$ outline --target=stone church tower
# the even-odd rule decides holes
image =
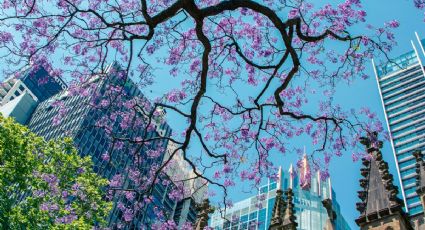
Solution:
[[[276,198],[272,213],[272,217],[270,225],[268,230],[296,230],[298,225],[296,221],[293,199],[292,187],[285,191],[285,198],[283,195],[284,192],[282,191],[280,182],[279,182],[278,187],[276,193]],[[282,174],[281,168],[279,168],[278,177],[280,181]]]
[[[398,189],[393,183],[393,177],[388,170],[388,165],[384,160],[380,148],[382,148],[382,142],[377,140],[377,133],[372,133],[365,137],[361,138],[361,143],[365,146],[369,156],[363,159],[363,163],[364,167],[361,169],[361,173],[364,178],[360,179],[360,185],[364,190],[357,192],[361,202],[356,204],[356,205],[360,215],[356,220],[357,225],[363,230],[413,230],[413,228],[406,213],[402,209],[403,205],[402,200],[397,197]]]

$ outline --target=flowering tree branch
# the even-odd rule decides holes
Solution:
[[[71,84],[70,91],[75,95],[84,95],[95,87],[93,76],[104,78],[115,74],[120,80],[105,87],[106,93],[98,93],[88,104],[103,114],[97,123],[86,127],[104,129],[112,143],[103,157],[107,165],[113,164],[117,154],[128,154],[133,162],[126,168],[128,176],[117,174],[110,180],[111,196],[125,196],[133,205],[120,204],[119,209],[126,215],[120,224],[131,226],[134,217],[143,213],[152,201],[151,195],[155,185],[164,180],[173,180],[177,188],[170,192],[172,198],[189,181],[200,179],[224,193],[223,203],[227,204],[227,189],[239,181],[249,181],[253,187],[258,186],[263,176],[275,179],[276,171],[271,159],[276,155],[295,151],[288,149],[292,138],[310,138],[315,149],[310,156],[323,176],[327,176],[327,166],[332,156],[340,156],[344,149],[355,147],[359,134],[365,130],[382,131],[382,125],[369,110],[345,111],[334,102],[334,93],[342,82],[350,82],[358,78],[368,78],[364,71],[365,64],[374,55],[387,53],[395,43],[391,30],[399,25],[396,21],[388,22],[382,27],[365,26],[365,34],[356,35],[350,32],[353,25],[363,26],[366,15],[359,0],[347,0],[335,6],[329,5],[315,6],[304,0],[275,1],[231,0],[221,1],[209,0],[129,1],[83,0],[6,0],[1,7],[0,26],[14,32],[0,32],[0,48],[5,54],[1,57],[11,67],[5,71],[13,74],[17,69],[30,65],[44,66],[52,76],[64,76]],[[164,173],[180,154],[194,175],[187,178],[172,178]],[[144,96],[136,96],[126,93],[126,84],[130,79],[148,93],[158,83],[166,90],[150,101]],[[185,124],[181,134],[149,136],[155,130],[166,123]],[[164,147],[159,147],[158,142],[177,145],[165,160],[161,158]],[[119,62],[122,67],[106,73],[107,65],[113,62]],[[145,157],[156,161],[149,169],[142,169]],[[174,119],[168,120],[159,112],[166,109]],[[168,71],[170,78],[163,81],[164,71]],[[364,114],[366,118],[358,119],[358,114]],[[134,192],[139,199],[135,203]]]

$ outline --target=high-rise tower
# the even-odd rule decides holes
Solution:
[[[416,177],[415,160],[413,153],[416,150],[425,150],[425,144],[424,140],[425,134],[425,73],[421,58],[424,58],[424,48],[425,40],[420,40],[416,33],[418,46],[412,41],[413,50],[402,55],[391,62],[381,66],[377,66],[373,63],[379,90],[389,131],[391,135],[391,142],[397,169],[398,178],[401,182],[401,189],[406,211],[412,216],[422,213],[423,209],[419,198],[416,193],[415,175]]]
[[[121,79],[118,65],[110,65],[106,71],[106,75],[92,76],[83,84],[76,87],[72,86],[52,97],[40,103],[34,112],[28,124],[32,131],[48,140],[64,137],[71,137],[74,141],[74,145],[82,156],[91,156],[94,166],[94,171],[107,179],[112,180],[118,175],[122,178],[122,188],[132,190],[135,182],[129,179],[139,174],[146,177],[150,170],[156,165],[161,165],[166,157],[168,138],[171,134],[171,130],[167,123],[157,120],[146,129],[144,125],[146,121],[142,111],[136,106],[128,108],[134,100],[141,105],[148,102],[136,84],[131,79]],[[110,226],[115,229],[121,226],[125,229],[148,229],[160,219],[158,212],[166,219],[175,219],[178,224],[187,221],[194,221],[196,213],[190,196],[180,202],[176,199],[170,198],[169,193],[177,186],[168,180],[170,176],[165,173],[158,177],[159,183],[155,183],[151,192],[150,203],[139,208],[137,213],[131,213],[131,218],[126,218],[127,207],[132,207],[146,198],[138,194],[130,199],[118,194],[113,195],[114,206],[108,221]],[[122,100],[125,106],[115,106],[117,100]],[[141,164],[131,164],[136,159],[140,160]],[[156,113],[160,114],[164,115],[164,111],[157,110]],[[146,137],[143,142],[136,140]],[[128,169],[137,165],[137,169]],[[141,181],[146,185],[150,182]],[[114,116],[118,118],[108,120]],[[109,158],[105,161],[105,154]],[[116,100],[115,95],[121,98]],[[121,190],[121,185],[116,187]],[[146,108],[140,105],[140,109]],[[122,122],[125,118],[128,122]]]

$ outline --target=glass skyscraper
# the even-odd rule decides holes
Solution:
[[[331,186],[330,178],[323,182],[318,174],[313,175],[310,182],[307,187],[304,180],[300,185],[299,176],[290,172],[283,174],[281,180],[282,190],[285,190],[292,186],[294,194],[294,200],[296,220],[299,230],[324,230],[328,217],[327,212],[321,201],[327,198],[331,198],[333,203],[333,208],[337,217],[335,223],[336,230],[348,230],[350,229],[347,223],[341,213],[339,205],[336,201],[336,196]],[[257,195],[233,204],[233,206],[226,209],[224,216],[218,209],[213,213],[210,222],[210,227],[216,230],[267,230],[271,220],[276,195],[277,185],[276,181],[271,181],[266,185],[260,187]]]
[[[423,212],[420,200],[416,193],[416,176],[415,159],[412,153],[416,150],[425,150],[425,85],[424,68],[421,59],[425,56],[423,47],[425,40],[420,40],[416,33],[418,46],[412,41],[413,50],[400,56],[388,64],[377,66],[373,62],[376,77],[387,123],[391,136],[391,141],[399,179],[401,182],[402,197],[404,201],[406,210],[412,217]]]
[[[126,142],[122,148],[115,150],[111,153],[110,149],[114,142],[111,137],[102,126],[102,119],[109,116],[113,116],[114,107],[104,109],[97,107],[103,98],[112,96],[106,94],[106,88],[110,81],[120,81],[112,73],[107,76],[92,77],[87,86],[89,94],[72,94],[69,90],[65,90],[39,104],[28,123],[29,129],[48,140],[64,137],[71,137],[74,141],[75,146],[82,156],[91,156],[94,166],[94,171],[110,180],[117,174],[125,174],[127,168],[134,159],[129,152],[138,149],[143,163],[139,169],[141,175],[145,175],[154,163],[160,164],[164,158],[168,143],[167,139],[157,137],[168,137],[171,133],[170,127],[165,123],[157,123],[153,129],[144,133],[145,129],[140,125],[123,128],[120,124],[123,118],[118,118],[112,126],[113,134],[129,139],[144,136],[148,139],[154,139],[150,143],[145,144],[143,148],[139,148],[141,143],[134,143]],[[166,219],[173,219],[175,210],[187,205],[187,201],[178,202],[172,199],[168,195],[175,185],[171,183],[162,183],[163,180],[168,180],[167,175],[161,175],[152,192],[152,203],[144,207],[133,219],[131,223],[126,223],[124,229],[141,229],[144,225],[148,230],[158,219],[155,211],[162,211]],[[118,199],[114,198],[114,205],[109,220],[110,226],[114,229],[121,225],[124,213],[118,204],[131,205],[143,197],[137,196],[136,200],[130,201],[122,197]],[[122,84],[124,89],[118,93],[124,99],[143,98],[141,91],[130,79]],[[157,157],[148,157],[146,149],[155,146],[164,151]],[[124,186],[132,186],[128,175],[124,175]],[[106,152],[110,152],[110,161],[103,160],[101,155]],[[60,115],[60,123],[54,124],[54,118]],[[183,216],[180,212],[178,220],[182,220]],[[191,218],[196,214],[189,213]],[[124,108],[118,108],[119,112]],[[108,69],[119,67],[113,66]]]

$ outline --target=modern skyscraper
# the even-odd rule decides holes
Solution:
[[[397,169],[398,177],[401,182],[402,197],[404,201],[406,211],[412,216],[418,215],[423,212],[420,200],[416,193],[416,176],[415,159],[412,153],[416,150],[425,150],[425,81],[424,68],[421,60],[425,54],[423,48],[425,41],[420,39],[416,33],[416,35],[419,47],[412,41],[413,50],[402,55],[391,62],[381,66],[376,66],[373,62],[376,77],[387,123],[391,136],[391,142]]]
[[[145,130],[142,124],[137,125],[138,121],[142,120],[143,116],[139,111],[135,117],[131,118],[135,125],[128,127],[123,127],[122,121],[126,117],[120,117],[110,124],[112,134],[119,136],[123,139],[130,139],[144,136],[152,141],[140,148],[141,143],[121,142],[122,148],[111,151],[111,146],[117,143],[102,125],[106,117],[115,116],[121,116],[124,108],[108,107],[103,109],[98,107],[104,99],[111,99],[111,106],[114,98],[106,89],[112,82],[121,81],[116,75],[119,68],[116,64],[108,67],[106,76],[94,76],[81,86],[85,93],[72,93],[71,89],[65,90],[39,104],[28,124],[32,131],[48,140],[67,136],[72,138],[77,149],[82,156],[90,155],[94,164],[94,171],[110,180],[117,174],[123,174],[125,187],[130,184],[127,168],[134,159],[129,152],[137,150],[143,163],[137,171],[142,175],[146,175],[154,163],[159,164],[163,161],[169,140],[157,137],[168,137],[171,133],[170,127],[165,123],[156,122],[154,128]],[[138,229],[142,226],[149,226],[158,220],[157,212],[162,211],[165,218],[172,218],[178,203],[167,194],[176,186],[172,183],[162,183],[163,180],[167,180],[167,174],[159,177],[160,182],[155,184],[153,188],[151,204],[143,207],[143,211],[137,213],[125,229]],[[122,207],[135,204],[137,200],[128,200],[124,198],[116,198],[114,202],[114,206],[109,219],[110,225],[115,229],[125,214]],[[122,100],[142,99],[143,95],[137,85],[130,80],[118,83],[124,87],[118,92]],[[148,157],[148,150],[156,150],[160,153],[155,157]],[[102,154],[109,153],[110,160],[103,160]],[[141,196],[137,195],[137,199],[145,199]]]
[[[332,188],[330,178],[322,182],[319,173],[312,176],[307,176],[309,180],[300,181],[300,177],[304,177],[307,175],[296,175],[291,165],[290,171],[280,177],[281,189],[285,191],[289,188],[292,188],[294,200],[295,208],[296,221],[298,225],[297,229],[304,230],[323,230],[329,217],[326,210],[321,201],[329,197],[332,201],[332,205],[336,215],[335,225],[337,230],[346,230],[350,229],[347,223],[341,213],[339,205],[336,201],[336,195]],[[210,227],[216,230],[267,230],[272,217],[272,213],[275,201],[277,186],[277,182],[271,181],[266,185],[262,186],[259,190],[257,195],[236,203],[231,207],[227,208],[223,218],[222,213],[218,210],[214,212],[210,220]]]

